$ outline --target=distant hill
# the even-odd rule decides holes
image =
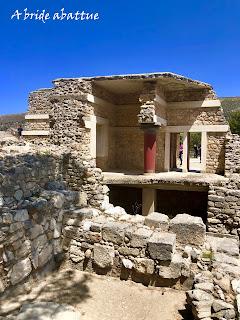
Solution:
[[[21,114],[16,114],[0,115],[0,131],[15,130],[20,124],[23,125],[24,125],[25,121],[25,113],[19,113]]]
[[[229,116],[232,111],[240,111],[240,97],[223,97],[221,98],[220,98],[222,106],[224,113],[225,116],[228,121],[229,117]]]

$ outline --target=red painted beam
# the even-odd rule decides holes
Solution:
[[[156,162],[156,130],[154,129],[145,129],[144,132],[144,172],[147,173],[153,173],[155,172]]]

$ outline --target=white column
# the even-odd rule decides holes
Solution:
[[[188,132],[184,132],[183,135],[183,157],[182,172],[188,172],[188,152],[189,154],[188,150],[189,146],[188,147],[189,141],[188,142],[189,138]]]
[[[202,166],[201,172],[206,172],[206,168],[207,152],[207,132],[205,131],[203,131],[201,135],[201,168]]]
[[[168,172],[170,169],[170,134],[171,133],[167,132],[165,134],[165,156],[164,167],[164,171]]]
[[[146,216],[147,215],[155,211],[156,199],[156,189],[148,188],[143,188],[142,191],[142,215]]]

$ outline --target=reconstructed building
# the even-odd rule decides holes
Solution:
[[[184,198],[183,211],[206,213],[208,180],[223,181],[219,175],[224,175],[225,169],[225,140],[229,127],[224,117],[220,101],[217,97],[211,85],[171,73],[155,73],[151,74],[143,74],[72,79],[59,79],[54,81],[54,88],[41,90],[31,93],[29,100],[29,110],[26,116],[27,126],[23,134],[28,139],[37,141],[41,140],[58,145],[65,145],[74,150],[78,150],[82,157],[92,158],[96,162],[96,166],[104,172],[104,181],[110,188],[110,200],[114,203],[125,207],[127,211],[141,212],[145,215],[157,209],[167,213],[170,209],[164,199],[172,200],[171,208]],[[201,137],[201,163],[198,168],[201,175],[186,174],[192,169],[189,160],[191,133],[199,133]],[[177,166],[180,140],[180,134],[183,146],[182,167]],[[191,192],[197,192],[204,206],[191,200],[192,196]]]

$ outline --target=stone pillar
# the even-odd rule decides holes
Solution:
[[[170,144],[170,140],[171,134],[168,132],[166,132],[165,135],[165,156],[164,167],[164,171],[168,172],[169,170],[170,172],[170,147],[171,149]]]
[[[208,141],[207,136],[207,132],[202,132],[201,137],[201,168],[202,166],[201,172],[205,173],[206,172],[206,168],[207,152],[207,143]]]
[[[147,215],[155,211],[156,199],[156,189],[148,188],[143,188],[142,191],[142,215],[146,216]]]
[[[183,157],[182,172],[188,172],[189,164],[189,134],[188,132],[184,132],[183,135]]]
[[[147,174],[155,173],[156,163],[156,130],[153,126],[153,128],[145,128],[144,131],[144,173]]]

